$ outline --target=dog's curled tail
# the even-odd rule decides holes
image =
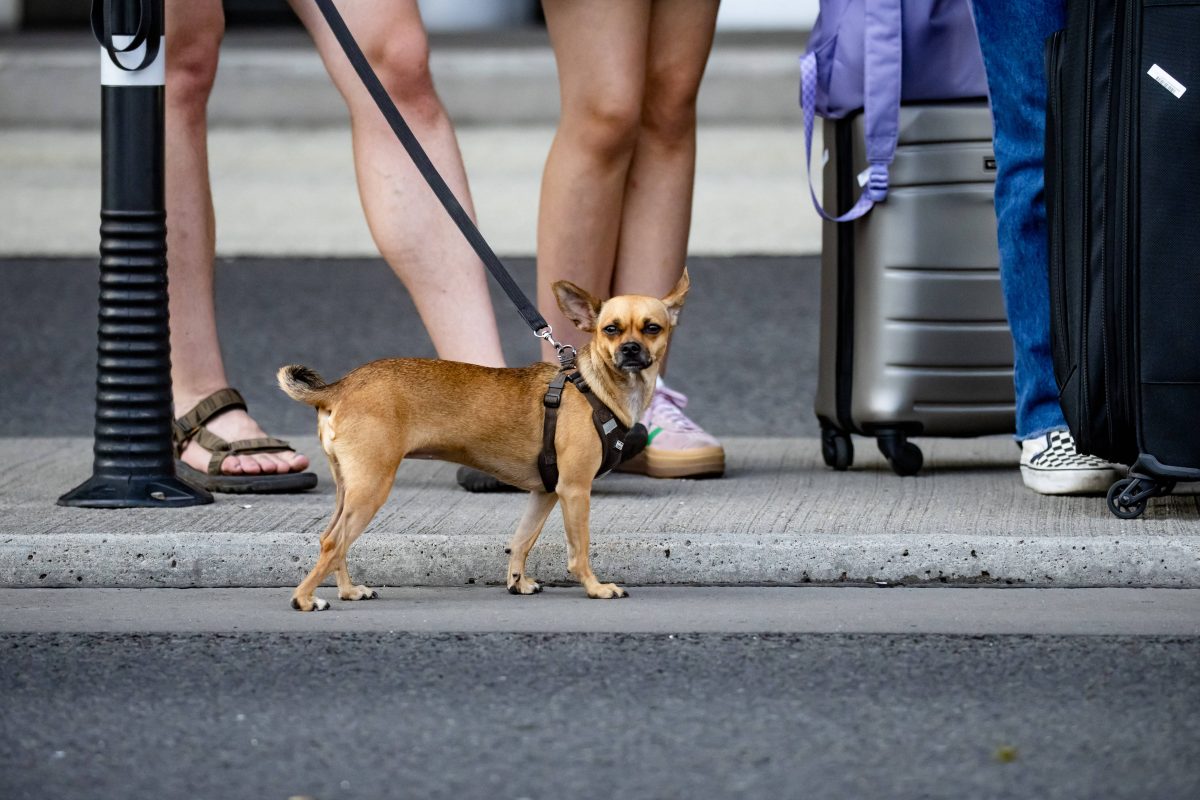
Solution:
[[[323,405],[327,400],[332,399],[332,387],[324,382],[320,375],[313,370],[303,365],[290,365],[281,368],[277,374],[277,379],[281,389],[289,396],[294,399],[316,407]]]

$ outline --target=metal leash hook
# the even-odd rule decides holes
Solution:
[[[544,340],[554,347],[560,364],[560,370],[566,370],[574,367],[577,354],[576,348],[568,344],[564,344],[559,342],[553,338],[553,331],[551,326],[547,325],[545,327],[534,332],[535,336]]]

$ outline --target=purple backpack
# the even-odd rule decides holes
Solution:
[[[888,170],[897,145],[900,101],[931,101],[986,97],[986,78],[969,0],[821,0],[819,13],[801,67],[801,103],[804,113],[807,164],[811,164],[811,146],[814,115],[836,120],[860,109],[864,109],[869,169],[863,193],[854,207],[839,218],[825,213],[812,189],[810,169],[809,186],[814,204],[824,219],[846,221],[860,217],[888,195]]]

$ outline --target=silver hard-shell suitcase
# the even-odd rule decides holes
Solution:
[[[1013,353],[998,272],[999,260],[993,199],[995,171],[990,113],[986,101],[904,106],[900,112],[900,131],[887,199],[857,221],[823,224],[821,332],[818,387],[815,408],[821,426],[824,461],[842,471],[854,461],[850,433],[873,436],[898,475],[912,475],[920,469],[924,457],[908,436],[976,436],[1014,431]],[[861,191],[858,177],[866,168],[862,114],[842,120],[826,120],[824,130],[827,153],[823,179],[825,205],[841,213],[850,208]]]

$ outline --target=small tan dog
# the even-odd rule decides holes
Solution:
[[[435,458],[474,467],[531,492],[529,503],[511,542],[507,584],[513,594],[534,594],[542,587],[525,573],[526,559],[557,499],[562,500],[568,551],[568,569],[592,598],[625,597],[624,588],[599,581],[589,565],[589,516],[591,484],[602,463],[603,452],[588,400],[574,386],[563,389],[555,441],[559,471],[556,492],[547,493],[537,467],[543,439],[544,395],[557,369],[546,362],[515,369],[490,368],[449,361],[392,358],[363,365],[333,384],[325,384],[318,375],[304,366],[284,366],[277,375],[283,392],[318,409],[318,432],[336,483],[336,505],[330,524],[321,537],[318,563],[293,593],[292,606],[300,611],[323,610],[330,606],[313,592],[331,572],[336,572],[340,600],[376,598],[375,590],[351,582],[346,553],[386,500],[400,462],[405,456]],[[578,368],[593,392],[627,428],[633,425],[650,402],[660,364],[690,285],[686,270],[667,297],[619,296],[603,302],[564,280],[553,285],[560,310],[580,329],[593,335],[577,356]]]

